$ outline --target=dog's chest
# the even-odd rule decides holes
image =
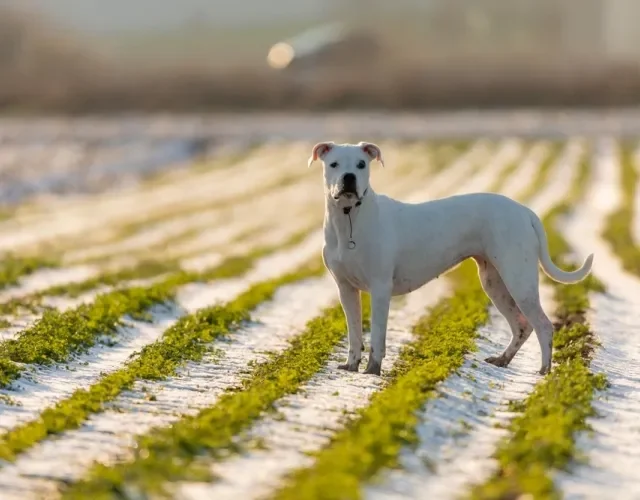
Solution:
[[[367,261],[366,256],[356,249],[352,249],[346,248],[342,249],[337,246],[333,247],[325,247],[324,255],[326,264],[334,275],[338,278],[345,280],[357,289],[369,291],[369,280],[366,278],[370,275],[367,271],[365,263]]]

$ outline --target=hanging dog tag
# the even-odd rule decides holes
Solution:
[[[351,240],[348,243],[348,248],[351,249],[355,249],[356,245],[355,241]]]

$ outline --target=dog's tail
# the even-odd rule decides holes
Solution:
[[[539,257],[541,265],[544,271],[549,277],[558,282],[568,284],[576,283],[583,280],[591,271],[593,259],[593,254],[590,254],[585,260],[582,266],[578,269],[572,272],[565,271],[557,267],[551,259],[548,249],[548,243],[544,226],[536,214],[532,212],[532,225],[537,235],[539,242]]]

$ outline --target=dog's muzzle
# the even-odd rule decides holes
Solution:
[[[352,173],[346,173],[342,178],[338,186],[338,191],[334,198],[338,200],[341,196],[354,197],[358,198],[357,185],[357,181],[356,176]]]

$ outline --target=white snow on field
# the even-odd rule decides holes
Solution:
[[[19,332],[33,324],[41,316],[30,313],[26,313],[11,317],[8,321],[11,325],[0,329],[0,341],[8,340],[14,338]]]
[[[301,331],[307,322],[336,300],[336,288],[331,278],[327,275],[321,278],[307,280],[280,288],[272,301],[262,304],[253,315],[254,320],[228,338],[213,342],[217,352],[198,363],[189,362],[176,376],[162,382],[138,382],[134,388],[118,397],[107,411],[93,416],[78,430],[70,431],[36,446],[21,456],[15,464],[5,466],[0,471],[0,484],[4,498],[33,498],[45,492],[53,496],[59,482],[78,479],[95,460],[109,463],[130,453],[135,436],[146,432],[154,426],[165,426],[187,414],[195,414],[199,409],[212,405],[224,391],[238,384],[251,361],[261,361],[267,358],[266,352],[282,351],[287,348],[289,340]],[[210,301],[212,295],[205,289],[199,289],[204,297],[196,302]],[[151,400],[147,396],[149,391],[156,397]],[[130,418],[135,411],[136,419]]]
[[[565,233],[580,259],[594,252],[594,274],[600,278],[608,289],[606,294],[592,294],[592,306],[587,318],[602,345],[595,353],[591,366],[593,372],[606,374],[611,387],[597,395],[594,405],[598,415],[588,421],[595,433],[583,433],[578,441],[578,447],[586,456],[589,464],[573,467],[570,474],[557,474],[556,484],[568,500],[588,498],[612,498],[628,500],[640,498],[640,401],[640,279],[624,270],[608,244],[600,236],[608,214],[615,210],[621,203],[619,161],[617,149],[610,138],[601,140],[597,154],[595,174],[585,201],[566,222]]]

